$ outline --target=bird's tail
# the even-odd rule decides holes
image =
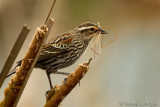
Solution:
[[[17,67],[21,65],[22,61],[21,59],[20,61],[18,61],[16,66],[12,71],[11,69],[11,71],[6,77],[6,78],[11,76],[12,75],[16,73],[16,67]]]

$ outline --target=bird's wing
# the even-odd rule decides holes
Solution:
[[[39,61],[48,59],[54,56],[63,52],[67,51],[69,47],[73,40],[73,38],[71,34],[72,33],[67,32],[63,34],[58,36],[57,37],[52,39],[45,43],[43,47],[39,57],[38,60]]]

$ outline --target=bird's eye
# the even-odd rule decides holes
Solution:
[[[96,30],[94,28],[90,28],[91,32],[92,31]]]

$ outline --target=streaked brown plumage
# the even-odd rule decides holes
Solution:
[[[50,86],[51,89],[52,87],[52,82],[51,84],[50,74],[53,73],[58,74],[62,74],[66,75],[69,73],[61,72],[57,72],[57,70],[67,67],[75,63],[80,57],[86,49],[91,39],[95,36],[100,32],[102,34],[106,34],[107,32],[103,30],[93,23],[87,22],[80,25],[74,29],[68,32],[66,32],[50,40],[45,43],[35,66],[35,68],[39,68],[45,70],[46,70],[47,75],[49,80]],[[18,67],[21,63],[21,60],[20,60],[17,65]],[[7,76],[14,74],[12,73]]]

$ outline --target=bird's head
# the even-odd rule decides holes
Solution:
[[[88,22],[84,23],[83,23],[76,28],[76,30],[80,35],[82,39],[83,37],[84,41],[90,41],[92,38],[100,33],[101,34],[107,34],[107,32],[102,29],[95,24]]]

